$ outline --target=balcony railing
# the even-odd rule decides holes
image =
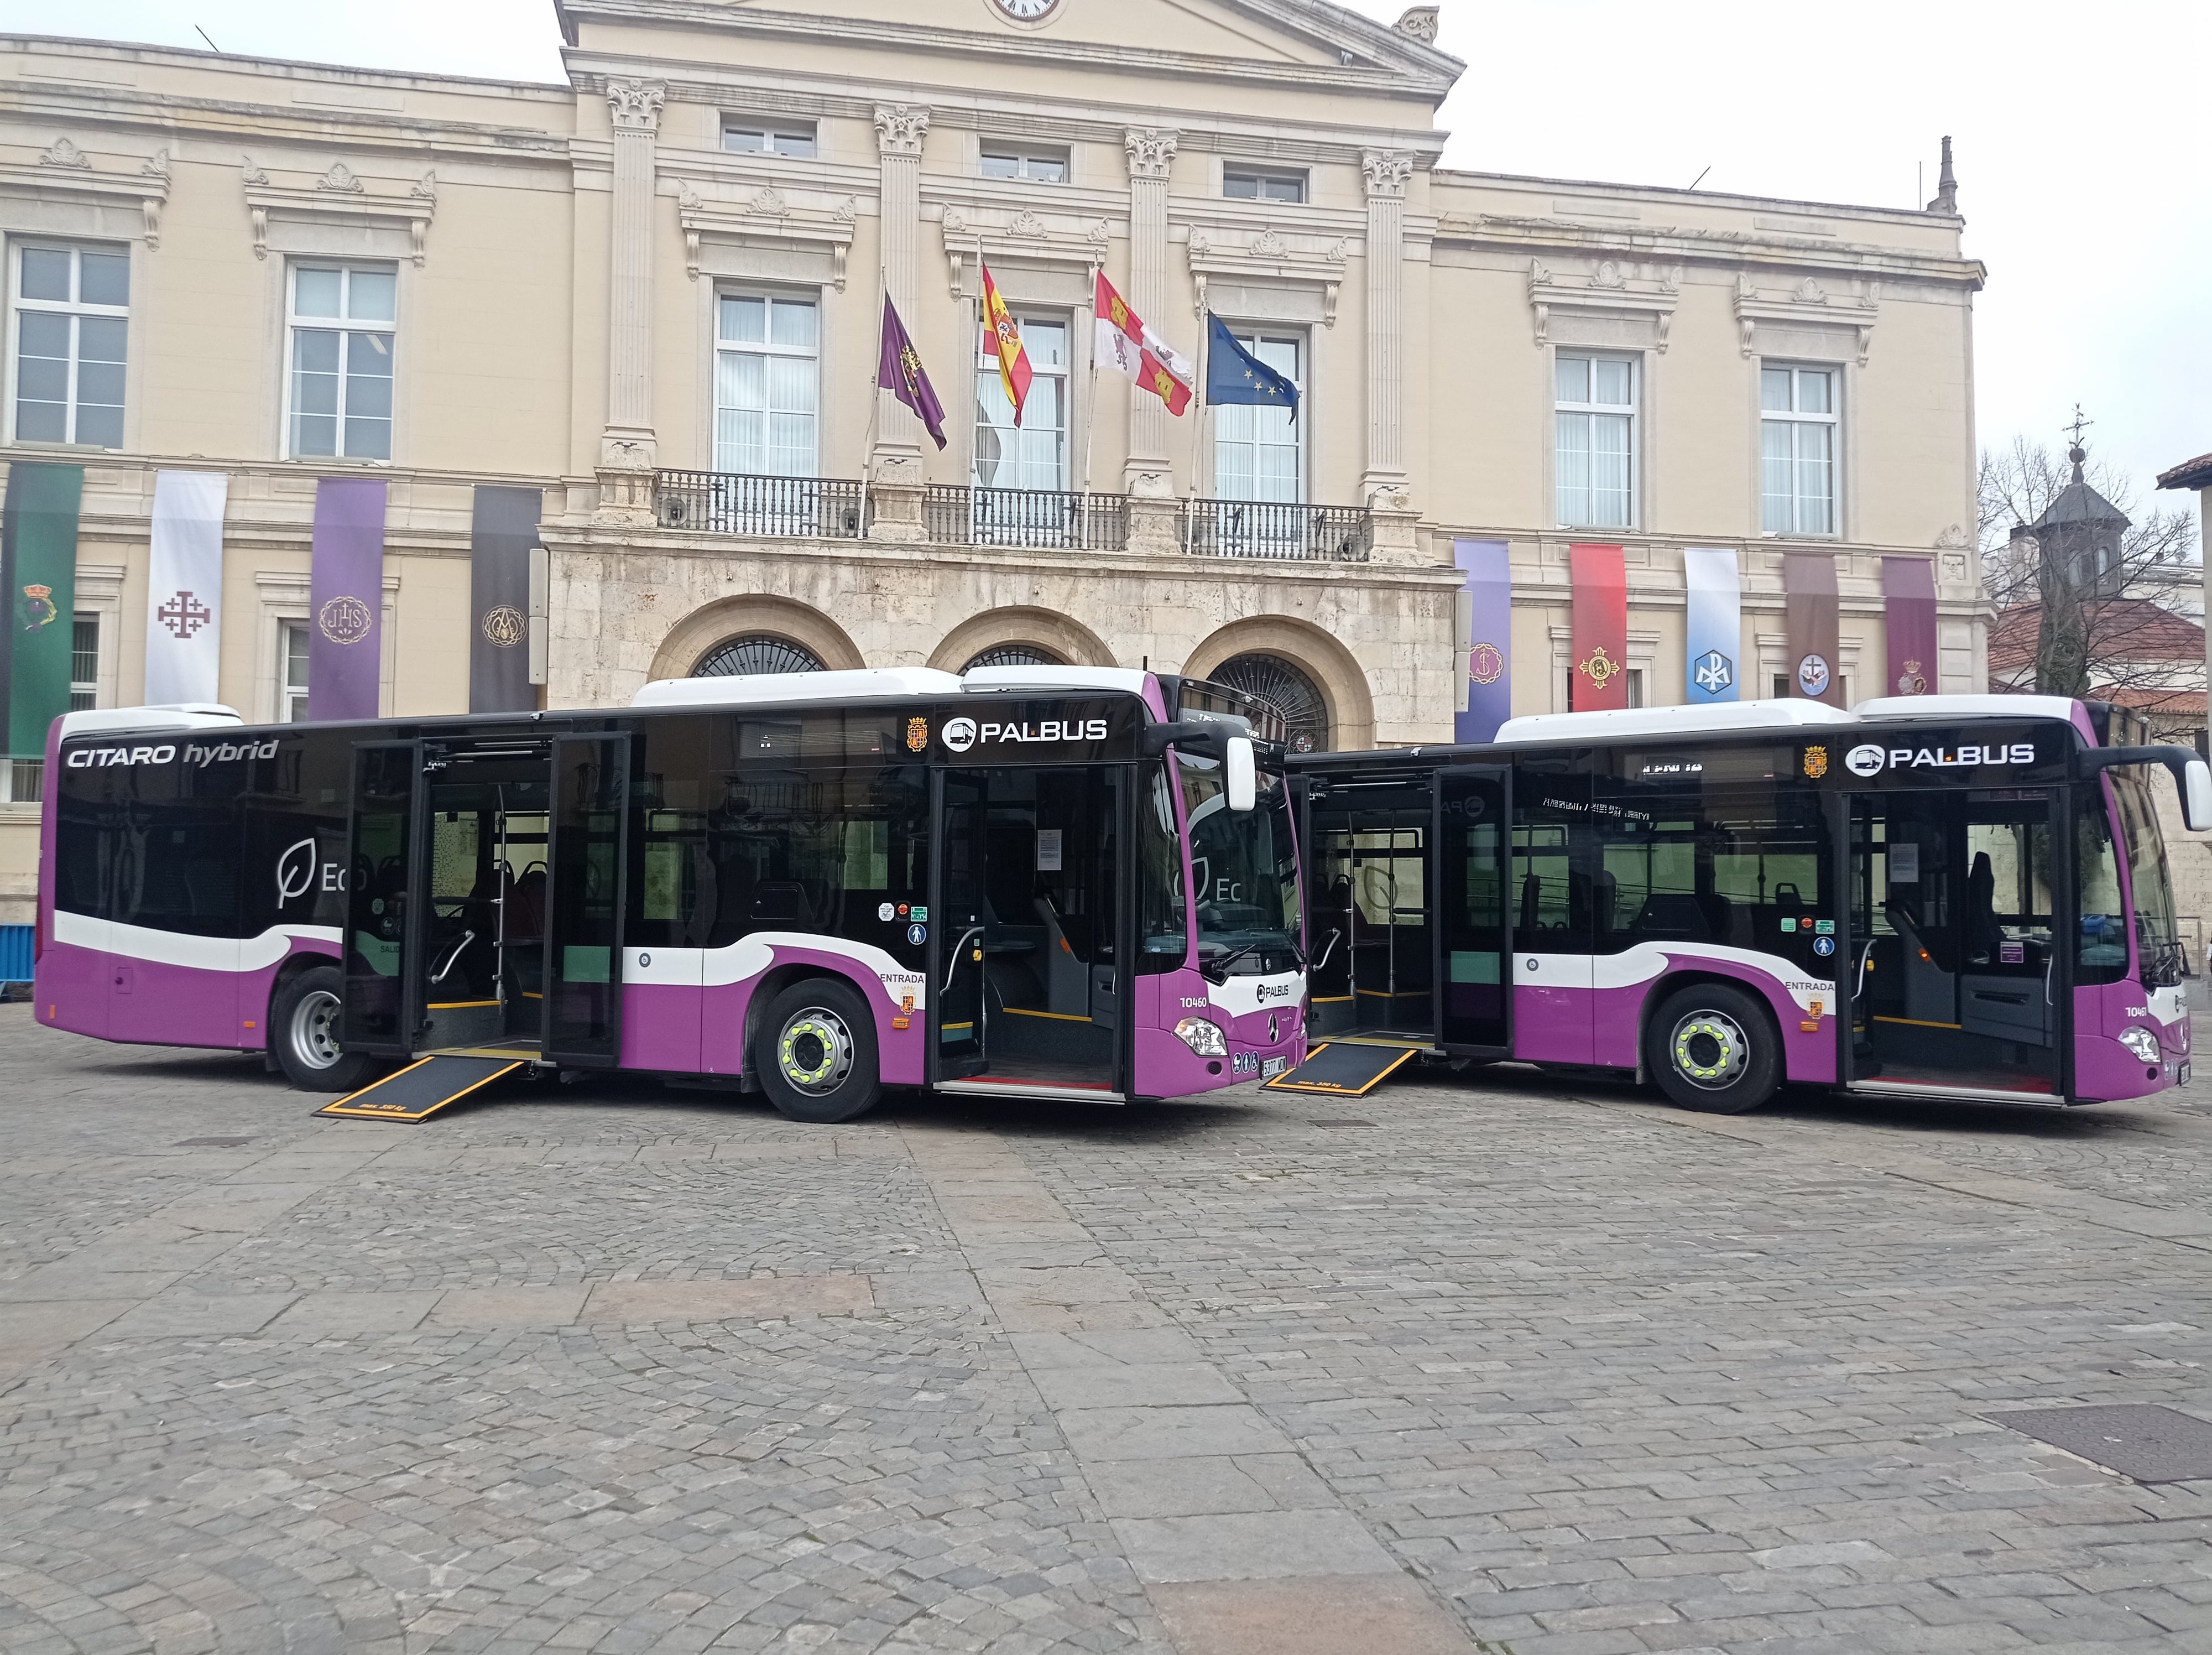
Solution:
[[[765,537],[860,538],[865,532],[863,486],[858,480],[664,470],[656,475],[656,515],[662,526],[691,531]]]
[[[924,501],[927,538],[945,544],[1111,551],[1125,549],[1127,532],[1127,499],[1123,496],[1091,493],[978,488],[957,485],[930,485]]]
[[[1229,500],[1195,499],[1186,502],[1183,546],[1190,555],[1262,559],[1364,563],[1370,560],[1372,545],[1372,517],[1365,508]]]

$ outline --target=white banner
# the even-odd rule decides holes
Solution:
[[[228,486],[227,474],[177,471],[157,472],[152,522],[144,701],[149,705],[218,702],[222,581],[222,531]]]

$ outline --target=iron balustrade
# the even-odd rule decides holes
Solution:
[[[942,544],[1113,551],[1127,547],[1127,497],[1118,495],[932,484],[927,490],[924,504],[926,538]]]
[[[657,521],[665,528],[763,537],[861,538],[865,533],[863,485],[857,480],[665,470],[656,472],[655,502]]]
[[[1185,502],[1184,547],[1190,555],[1262,559],[1364,563],[1370,560],[1372,545],[1372,516],[1366,508],[1251,501],[1194,499]]]

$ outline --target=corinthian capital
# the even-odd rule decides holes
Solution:
[[[1402,198],[1413,167],[1413,158],[1409,152],[1392,150],[1372,150],[1363,153],[1362,164],[1368,196]]]
[[[1129,129],[1125,131],[1125,146],[1131,179],[1167,179],[1170,175],[1177,145],[1177,134],[1172,131]]]
[[[929,123],[929,112],[926,107],[902,106],[876,106],[874,121],[881,155],[919,156]]]
[[[637,79],[611,80],[606,89],[616,132],[655,133],[666,92],[665,82]]]

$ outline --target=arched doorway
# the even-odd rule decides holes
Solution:
[[[963,672],[981,667],[994,667],[1066,665],[1059,656],[1039,647],[1023,643],[1006,643],[986,648],[968,660],[959,670]]]
[[[825,662],[805,647],[772,634],[758,633],[732,637],[708,650],[692,669],[691,677],[739,676],[815,672],[824,670]]]
[[[1328,750],[1331,739],[1328,705],[1318,686],[1304,670],[1279,656],[1252,651],[1233,656],[1203,674],[1206,678],[1262,699],[1275,707],[1286,721],[1290,750],[1301,752]]]

